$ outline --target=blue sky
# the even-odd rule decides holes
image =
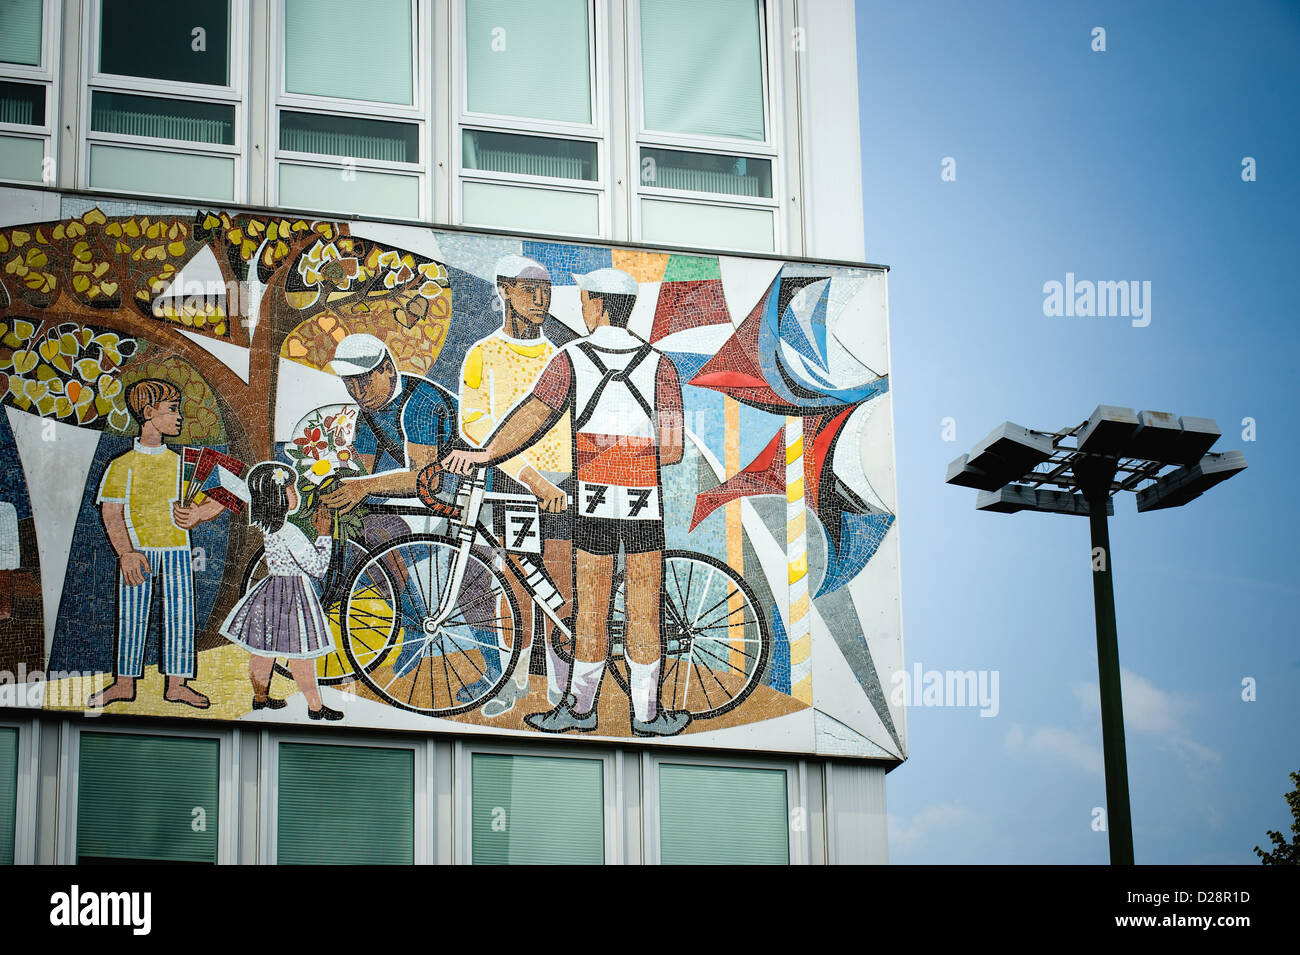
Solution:
[[[1111,527],[1136,859],[1140,863],[1256,863],[1251,848],[1291,822],[1283,797],[1300,762],[1300,582],[1296,560],[1297,359],[1300,163],[1300,4],[866,2],[859,1],[857,23],[867,259],[890,265],[891,345],[899,492],[905,657],[909,668],[998,670],[1001,708],[992,719],[971,708],[909,708],[910,760],[888,776],[891,862],[902,863],[1106,862],[1107,835],[1092,830],[1092,809],[1105,804],[1087,520],[1078,517],[975,512],[975,491],[943,485],[946,465],[1005,419],[1045,431],[1078,424],[1100,403],[1215,418],[1224,434],[1215,450],[1242,449],[1249,470],[1180,509],[1137,515],[1131,494],[1120,500]],[[1138,328],[1125,318],[1043,316],[1043,284],[1077,279],[1151,281],[1151,324]],[[1242,157],[1256,159],[1257,181],[1242,182]],[[1093,27],[1106,30],[1106,52],[1091,50]],[[956,181],[940,181],[943,158],[955,159]],[[1242,701],[1242,680],[1255,679],[1257,700]],[[943,441],[942,420],[955,419],[956,441]],[[1245,417],[1256,420],[1256,441],[1242,440]]]

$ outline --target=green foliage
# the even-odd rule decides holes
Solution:
[[[1256,845],[1254,851],[1264,865],[1300,865],[1300,771],[1290,773],[1290,779],[1295,785],[1295,790],[1284,796],[1295,820],[1290,828],[1293,835],[1289,844],[1282,833],[1270,830],[1266,832],[1274,847],[1273,852],[1266,852]]]

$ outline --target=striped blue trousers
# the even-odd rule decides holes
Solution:
[[[194,591],[190,548],[155,548],[141,547],[139,551],[149,558],[151,572],[139,586],[129,586],[119,572],[118,641],[117,673],[123,676],[142,677],[153,587],[159,578],[163,589],[163,638],[160,653],[162,671],[171,677],[192,678],[196,672]]]

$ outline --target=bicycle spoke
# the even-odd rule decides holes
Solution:
[[[468,652],[456,642],[455,635],[441,628],[440,631],[450,640],[457,650],[474,668],[481,678],[486,678],[486,672],[480,669],[470,656]],[[482,646],[488,646],[472,640],[469,642]],[[485,660],[485,666],[487,661]]]
[[[411,688],[407,698],[407,704],[411,706],[418,681],[419,673],[426,659],[422,656],[417,664],[416,669],[412,675]]]
[[[706,686],[701,678],[699,679],[701,691],[705,698],[707,707],[712,709],[713,705],[708,695]],[[698,675],[699,665],[691,659],[691,667],[695,670],[698,680]],[[688,677],[687,690],[687,695],[689,695],[690,684]]]
[[[702,646],[700,641],[696,641],[693,645],[693,651],[697,651],[703,654],[744,676],[749,676],[748,671],[741,668],[737,667],[728,660],[726,660],[707,650]],[[711,673],[713,668],[709,668]]]

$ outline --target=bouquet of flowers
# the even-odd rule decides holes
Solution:
[[[298,488],[302,501],[296,517],[309,522],[320,498],[335,488],[342,477],[352,472],[359,474],[364,472],[353,448],[358,409],[351,404],[316,409],[301,421],[296,429],[297,436],[284,448],[298,475]],[[333,535],[339,539],[360,532],[360,521],[366,510],[361,506],[344,515],[334,514]]]

